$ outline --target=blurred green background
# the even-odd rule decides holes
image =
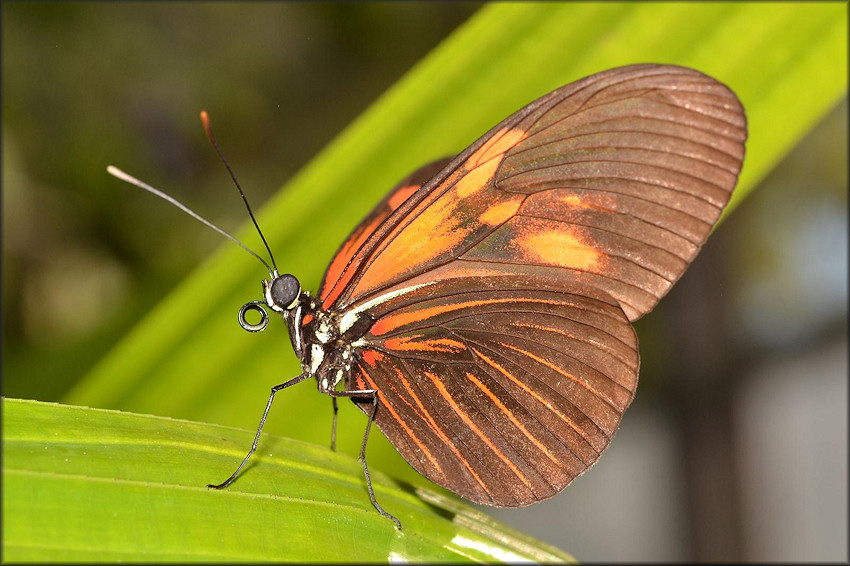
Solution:
[[[14,3],[3,6],[4,247],[3,282],[6,396],[57,399],[148,310],[222,241],[220,236],[170,211],[164,204],[105,175],[106,164],[114,164],[163,189],[231,232],[245,221],[244,207],[202,132],[197,112],[206,108],[224,150],[256,208],[476,8],[477,4],[282,4],[184,4]]]
[[[246,221],[243,206],[202,133],[197,111],[208,110],[221,145],[256,209],[415,64],[481,6],[477,3],[193,3],[3,3],[3,395],[58,402],[162,299],[219,247],[233,245],[160,201],[105,175],[106,164],[114,164],[171,194],[230,232]],[[841,101],[719,228],[686,276],[651,315],[638,323],[642,357],[641,386],[614,444],[598,466],[553,500],[522,510],[489,510],[500,519],[587,560],[838,560],[847,558],[847,99]],[[269,431],[326,443],[331,404],[320,398],[300,411],[322,411],[323,429],[281,428],[284,399],[270,416]],[[290,376],[272,374],[233,400],[246,406],[245,419],[222,424],[254,427],[270,387]],[[342,433],[344,447],[356,444],[363,422],[351,407],[343,407]],[[278,326],[260,338],[277,350],[264,354],[291,365],[292,356]],[[233,320],[231,341],[251,341],[234,321],[239,304],[226,305]],[[221,403],[230,399],[213,386],[204,395]],[[322,233],[304,233],[296,245],[307,246]],[[359,198],[357,179],[351,179],[351,200]],[[298,274],[298,266],[280,267]]]

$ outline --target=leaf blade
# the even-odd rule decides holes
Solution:
[[[424,494],[431,503],[392,484],[380,473],[374,475],[376,496],[405,522],[404,533],[397,534],[390,523],[371,508],[358,461],[316,446],[287,439],[263,436],[258,456],[229,489],[215,492],[204,487],[212,474],[224,474],[240,460],[252,432],[174,419],[30,401],[3,399],[4,514],[3,549],[6,560],[245,561],[270,560],[315,561],[386,561],[390,555],[409,560],[445,561],[466,559],[495,560],[504,557],[550,561],[570,560],[570,556],[521,534],[502,536],[511,531],[458,502],[447,502],[438,494]],[[468,548],[458,545],[458,539],[475,543]],[[336,544],[328,544],[328,533],[334,533]]]

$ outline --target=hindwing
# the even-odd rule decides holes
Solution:
[[[594,463],[611,440],[636,389],[638,369],[637,338],[620,306],[578,294],[515,288],[470,291],[411,303],[383,316],[363,338],[356,365],[347,384],[349,389],[377,389],[380,404],[374,421],[408,462],[427,478],[471,500],[496,506],[524,506],[553,496]],[[368,411],[369,401],[362,401],[361,408]]]

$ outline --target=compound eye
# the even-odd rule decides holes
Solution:
[[[284,309],[288,309],[298,296],[300,292],[300,284],[296,277],[290,274],[285,274],[278,277],[272,282],[271,289],[271,297],[275,306]]]

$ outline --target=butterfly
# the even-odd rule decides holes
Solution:
[[[731,89],[696,70],[671,65],[641,64],[607,70],[566,85],[534,101],[503,120],[457,156],[425,165],[396,186],[353,231],[334,255],[315,295],[301,289],[297,278],[267,265],[271,278],[263,281],[263,299],[244,304],[238,318],[248,331],[262,330],[268,322],[267,308],[282,314],[302,370],[299,375],[273,388],[252,447],[236,471],[215,489],[229,486],[252,455],[276,392],[312,377],[333,401],[335,430],[338,397],[350,398],[368,417],[360,457],[372,504],[400,529],[402,525],[376,501],[365,459],[366,442],[373,421],[410,465],[427,478],[473,502],[504,507],[526,506],[552,497],[594,464],[609,444],[637,390],[639,361],[638,340],[631,323],[652,310],[693,261],[729,200],[742,166],[747,129],[743,107]],[[244,316],[251,310],[261,313],[261,323],[249,324]]]

